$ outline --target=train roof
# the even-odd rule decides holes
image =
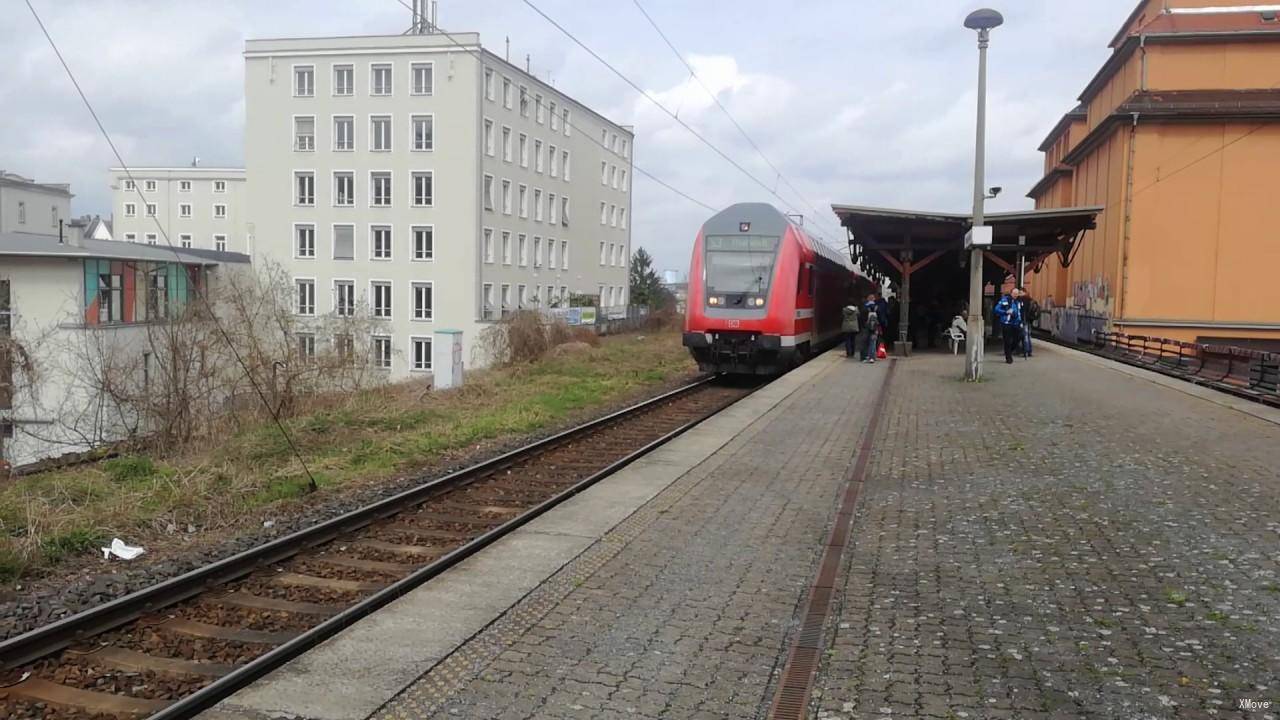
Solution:
[[[702,229],[704,235],[730,235],[746,232],[754,234],[782,237],[788,228],[794,228],[814,252],[836,263],[844,266],[852,272],[855,268],[847,254],[829,246],[813,237],[801,226],[770,203],[736,203],[717,213],[705,222]],[[744,225],[750,230],[743,230]]]

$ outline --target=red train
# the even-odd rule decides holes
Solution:
[[[848,257],[814,239],[775,207],[762,203],[738,203],[714,215],[702,226],[693,249],[683,341],[703,371],[735,374],[778,375],[835,344],[840,338],[843,305],[876,289],[870,281],[853,270]]]

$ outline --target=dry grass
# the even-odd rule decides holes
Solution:
[[[357,483],[386,478],[489,441],[536,432],[564,421],[572,414],[600,407],[690,373],[695,369],[676,333],[622,335],[605,339],[570,337],[598,344],[588,351],[470,374],[467,385],[455,391],[434,392],[421,383],[406,383],[353,394],[309,398],[288,425],[325,495]],[[99,543],[116,535],[142,544],[176,530],[185,531],[190,525],[202,531],[235,526],[267,507],[303,496],[307,480],[278,431],[264,422],[226,431],[227,436],[190,446],[185,454],[159,457],[131,456],[18,479],[0,488],[0,578],[11,579],[49,569],[68,557],[94,552]]]

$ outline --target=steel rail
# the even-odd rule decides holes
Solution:
[[[261,567],[275,563],[430,500],[432,496],[464,486],[518,462],[707,386],[715,378],[707,376],[687,385],[422,484],[357,509],[0,642],[0,670],[9,670],[55,653],[71,645],[250,574]],[[225,692],[234,684],[236,688],[258,677],[460,561],[553,506],[626,465],[706,418],[706,415],[641,448],[514,519],[490,531],[349,608],[293,640],[271,651],[206,687]],[[211,696],[203,690],[169,707],[193,708],[194,698]],[[157,718],[187,717],[166,711],[153,716]]]

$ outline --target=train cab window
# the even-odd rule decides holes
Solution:
[[[746,235],[729,235],[725,236],[708,236],[705,241],[705,268],[708,297],[707,304],[731,307],[762,307],[770,289],[778,242],[777,237]]]

